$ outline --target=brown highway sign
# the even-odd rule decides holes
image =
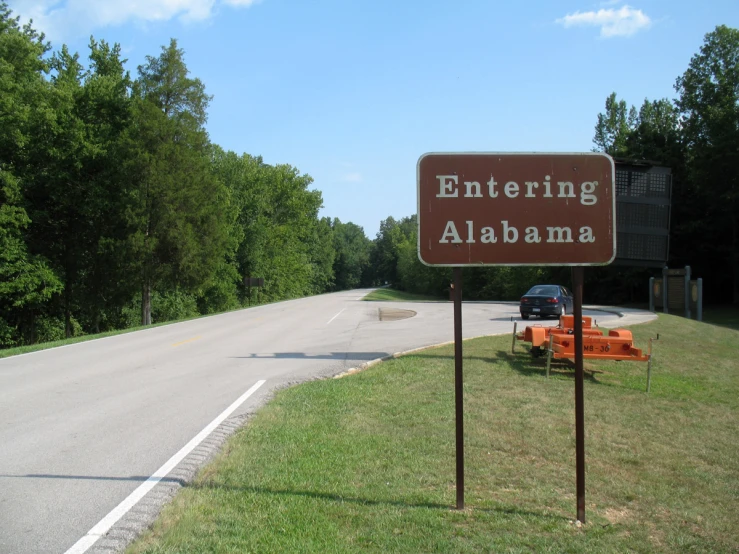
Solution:
[[[419,258],[424,264],[444,266],[516,265],[607,265],[614,259],[616,252],[614,162],[609,155],[598,153],[428,153],[420,157],[417,165]]]

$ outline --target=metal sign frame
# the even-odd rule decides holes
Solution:
[[[421,156],[417,163],[418,254],[420,262],[430,266],[599,266],[611,264],[616,255],[616,212],[615,167],[613,159],[605,153],[473,152],[430,152]]]
[[[576,478],[577,520],[585,524],[584,372],[583,363],[582,308],[584,265],[609,265],[616,256],[616,216],[615,165],[612,157],[602,153],[426,153],[417,162],[418,231],[418,254],[420,262],[432,266],[452,266],[454,276],[455,410],[456,446],[456,508],[464,510],[464,441],[462,311],[462,266],[556,265],[572,267],[574,302],[576,458]],[[525,220],[533,224],[538,215],[551,223],[554,219],[532,209],[542,207],[530,203],[541,183],[525,180],[530,174],[532,179],[537,173],[544,176],[542,184],[545,193],[537,195],[544,210],[556,210],[563,202],[565,215],[574,219],[574,228],[592,221],[592,240],[583,240],[583,230],[576,241],[553,241],[558,244],[564,242],[564,247],[548,246],[543,255],[537,241],[525,242],[536,246],[526,249],[523,256],[499,256],[494,247],[481,254],[472,250],[478,239],[474,232],[476,219],[481,213],[493,223],[497,214],[509,218],[502,221],[504,234],[510,218],[524,212]],[[441,248],[442,254],[430,261],[421,254],[431,252],[434,238],[426,229],[429,220],[433,225],[440,244],[452,244],[452,248]],[[467,238],[463,242],[456,227],[448,219],[441,236],[439,222],[434,219],[440,216],[462,218],[467,228]],[[434,198],[466,200],[447,213]],[[519,200],[522,183],[525,191],[522,198],[529,202],[504,202],[490,211],[503,190],[507,200]],[[567,186],[574,190],[576,178],[580,181],[580,208]],[[490,171],[487,201],[481,189],[486,169]],[[433,177],[428,176],[425,161],[443,159],[444,164],[431,164]],[[495,244],[493,227],[487,227],[487,245]],[[435,196],[426,190],[433,182],[434,177],[438,182]],[[501,183],[496,183],[492,169],[502,174]],[[597,248],[588,249],[588,244],[600,240]],[[584,210],[600,202],[601,206],[596,210]],[[555,182],[559,187],[559,195],[552,191]]]

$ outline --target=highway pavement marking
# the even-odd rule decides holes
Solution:
[[[232,413],[267,381],[261,379],[229,406],[189,442],[183,447],[152,475],[116,507],[112,510],[70,548],[64,554],[83,554],[99,539],[109,531],[111,527],[133,507],[170,472]]]
[[[333,321],[347,309],[345,308],[344,308],[328,321],[326,324],[327,325],[331,323]]]
[[[176,343],[172,344],[173,347],[176,347],[181,345],[184,344],[198,340],[202,337],[198,336]]]

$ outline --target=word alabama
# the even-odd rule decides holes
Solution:
[[[587,226],[580,227],[576,239],[571,228],[564,226],[547,226],[543,233],[546,238],[546,243],[594,243],[595,239],[592,228]],[[449,243],[456,244],[463,243],[472,244],[476,242],[474,225],[474,221],[466,221],[466,231],[464,241],[453,221],[448,221],[443,234],[439,243]],[[502,220],[499,230],[503,243],[515,243],[519,241],[520,234],[517,228],[509,225],[508,220]],[[542,235],[537,227],[529,226],[523,230],[523,242],[530,244],[536,244],[541,243],[543,239]],[[481,228],[479,234],[479,239],[482,244],[498,243],[498,238],[493,227],[486,226]]]

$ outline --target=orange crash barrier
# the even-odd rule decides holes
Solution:
[[[516,334],[514,327],[514,338],[513,347],[516,340],[531,343],[531,352],[536,356],[541,355],[543,351],[548,349],[550,337],[553,335],[573,335],[574,331],[574,316],[570,315],[565,315],[560,318],[560,324],[556,327],[543,327],[539,325],[527,326],[523,332]],[[592,318],[588,316],[583,316],[583,336],[599,336],[603,334],[602,330],[592,327]]]
[[[641,361],[648,361],[649,356],[643,354],[642,350],[634,347],[632,335],[630,331],[623,329],[610,330],[607,336],[599,335],[586,335],[583,330],[583,357],[587,359],[599,359]],[[552,333],[550,339],[550,349],[554,359],[575,359],[575,344],[574,335],[566,335],[558,333]]]
[[[583,315],[583,359],[595,359],[648,362],[647,383],[647,393],[650,389],[651,375],[651,352],[653,339],[649,339],[649,348],[646,354],[641,349],[634,347],[632,332],[625,329],[612,329],[605,336],[602,330],[592,327],[592,318]],[[512,354],[517,340],[530,343],[531,347],[530,351],[536,357],[548,352],[547,367],[547,377],[549,376],[551,359],[575,359],[574,316],[570,315],[561,316],[559,325],[555,327],[527,326],[522,333],[516,333],[516,323],[514,327]]]

